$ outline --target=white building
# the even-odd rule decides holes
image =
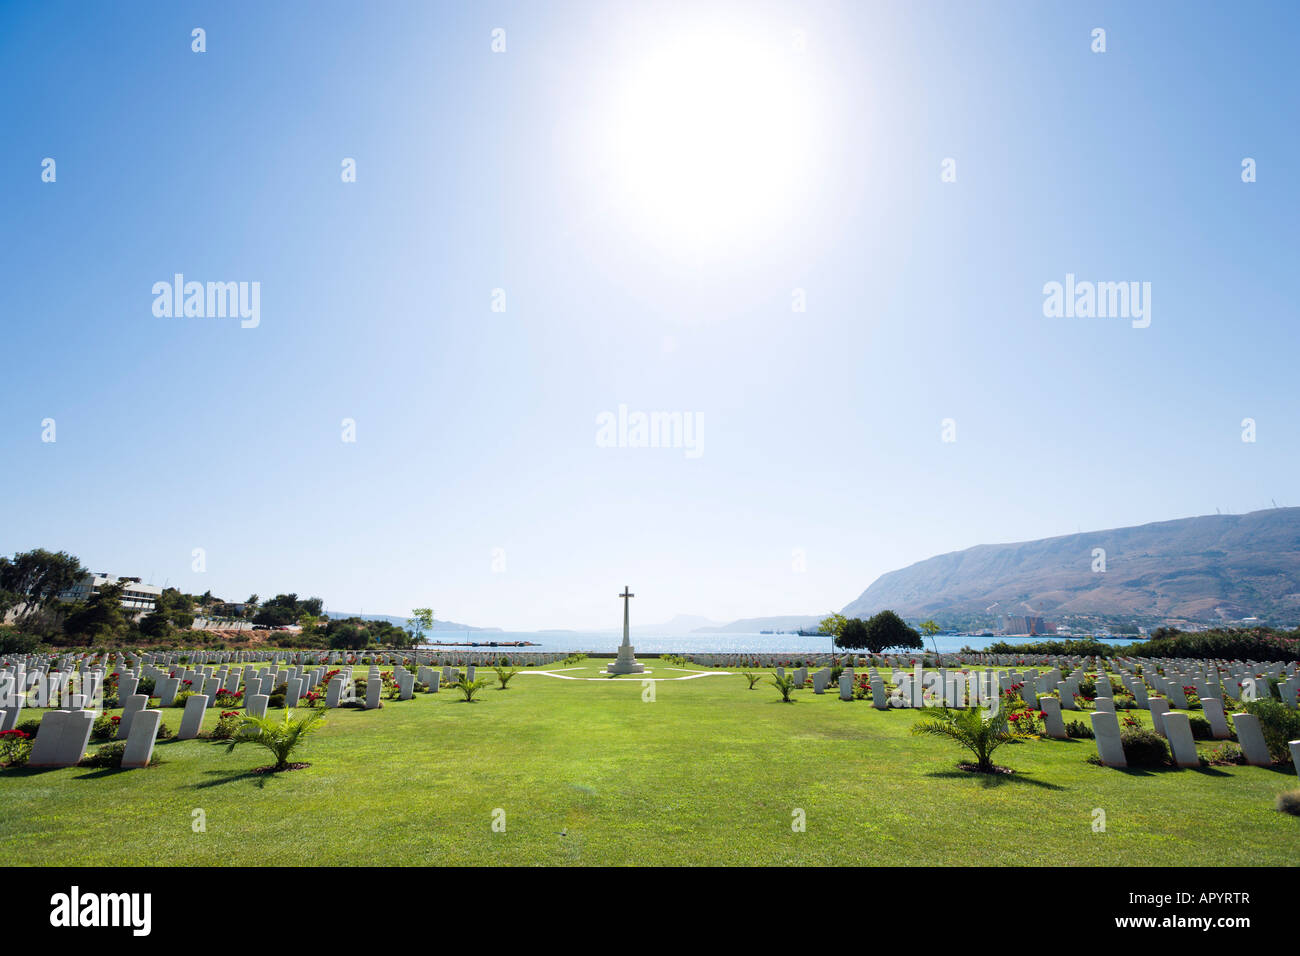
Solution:
[[[143,584],[137,580],[127,578],[121,599],[121,606],[124,611],[135,617],[141,617],[153,611],[157,600],[163,589],[156,586]],[[85,576],[81,581],[58,596],[61,601],[70,602],[87,601],[105,585],[118,583],[122,578],[104,573],[93,573]]]

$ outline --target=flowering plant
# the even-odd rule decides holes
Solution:
[[[33,740],[33,735],[20,730],[15,729],[8,731],[0,732],[0,766],[11,767],[24,766],[30,756]]]

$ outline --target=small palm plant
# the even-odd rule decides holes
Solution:
[[[781,692],[783,702],[792,702],[791,695],[796,688],[796,681],[792,675],[773,675],[770,682]]]
[[[976,758],[978,771],[988,773],[993,772],[992,754],[998,747],[1017,738],[1017,734],[1010,730],[1006,715],[1001,709],[986,717],[979,706],[961,709],[945,709],[935,712],[913,725],[911,733],[919,735],[930,735],[949,739],[972,752]]]
[[[753,690],[758,681],[763,677],[761,673],[744,672],[744,677],[749,681],[749,689]]]
[[[474,698],[477,693],[491,684],[491,678],[479,678],[471,682],[466,675],[462,674],[459,680],[451,685],[463,695],[464,702],[474,702]]]
[[[240,722],[227,748],[228,753],[241,743],[254,743],[265,747],[273,753],[276,759],[273,769],[277,771],[288,768],[290,755],[303,741],[306,736],[318,728],[324,716],[324,710],[312,709],[296,712],[287,708],[282,721],[245,714],[240,715]]]
[[[518,673],[518,668],[513,668],[505,666],[494,667],[501,690],[507,689],[508,682],[514,675]]]

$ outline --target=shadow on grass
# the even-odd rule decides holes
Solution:
[[[1124,767],[1114,767],[1106,768],[1129,776],[1140,777],[1161,775],[1161,774],[1186,772],[1197,773],[1205,776],[1222,778],[1232,776],[1218,768],[1211,766],[1187,767],[1180,767],[1175,765],[1155,766],[1130,766]]]
[[[273,778],[276,774],[264,773],[258,773],[251,770],[213,770],[205,771],[205,775],[213,779],[191,785],[193,789],[205,789],[238,782],[242,780],[251,780],[261,789],[265,787],[268,779]]]
[[[1062,791],[1069,789],[1059,785],[1032,778],[1022,771],[1016,771],[1012,773],[980,773],[955,769],[948,771],[938,771],[930,772],[927,776],[944,779],[977,780],[984,789],[1015,783],[1025,784],[1049,790]]]

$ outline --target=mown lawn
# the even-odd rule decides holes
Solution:
[[[9,864],[175,865],[800,864],[1294,865],[1300,861],[1300,820],[1273,809],[1277,793],[1300,786],[1294,774],[1247,767],[1149,772],[1106,769],[1086,763],[1093,741],[1032,741],[1003,747],[995,758],[1018,773],[985,778],[957,770],[961,752],[942,741],[908,734],[917,711],[876,711],[869,703],[800,691],[789,706],[766,680],[751,692],[740,673],[658,682],[654,701],[645,701],[640,678],[576,682],[521,671],[506,690],[488,689],[471,705],[448,689],[371,711],[337,709],[297,758],[312,763],[307,769],[269,776],[248,772],[268,762],[267,751],[199,740],[159,743],[160,766],[133,771],[71,770],[0,772],[0,850]],[[688,674],[652,659],[653,677]],[[164,723],[179,728],[181,710],[165,710]],[[564,674],[594,677],[598,666],[590,664]],[[1105,812],[1105,832],[1093,832],[1097,808]],[[194,832],[195,810],[203,810],[206,830]],[[807,824],[802,833],[791,828],[799,810]]]

